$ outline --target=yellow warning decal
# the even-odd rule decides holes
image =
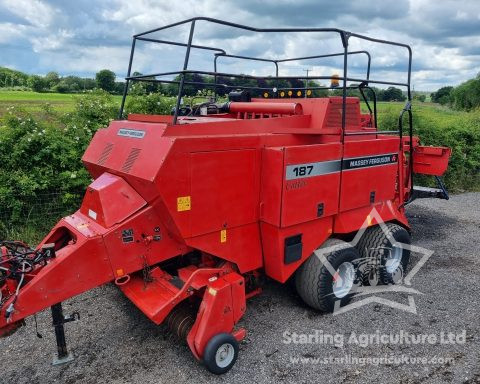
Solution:
[[[220,235],[220,241],[221,243],[225,243],[227,240],[227,233],[226,229],[222,229],[224,230],[221,230]]]
[[[189,196],[186,196],[182,197],[178,197],[177,200],[177,211],[179,212],[183,211],[187,211],[191,209],[191,197]]]
[[[210,286],[208,290],[209,294],[211,294],[212,296],[216,296],[217,291],[213,288],[211,287]]]

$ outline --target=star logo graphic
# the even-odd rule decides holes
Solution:
[[[411,269],[407,275],[403,277],[403,280],[397,281],[394,285],[360,286],[352,288],[356,298],[365,297],[360,300],[354,301],[342,306],[340,299],[335,302],[333,314],[336,315],[365,306],[371,303],[377,303],[410,313],[417,314],[417,310],[413,294],[423,294],[412,287],[412,280],[414,277],[432,255],[434,251],[410,244],[400,243],[394,239],[377,210],[374,207],[367,217],[354,238],[349,244],[353,247],[357,245],[364,234],[374,220],[378,223],[383,232],[393,246],[408,250],[412,253],[420,254],[421,258]],[[330,252],[334,251],[334,247],[318,248],[314,253],[320,260],[333,277],[337,273],[326,257]],[[377,296],[378,294],[386,292],[396,292],[408,294],[408,304],[405,304]]]

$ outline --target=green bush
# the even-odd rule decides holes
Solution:
[[[444,105],[448,104],[452,102],[452,95],[453,87],[451,86],[447,86],[439,89],[435,92],[431,93],[431,100],[432,102],[437,103]]]
[[[74,111],[59,118],[48,104],[42,110],[42,114],[34,119],[30,114],[18,108],[10,107],[0,121],[0,143],[3,149],[0,153],[0,188],[1,216],[0,231],[26,225],[43,227],[44,221],[52,217],[30,217],[31,209],[39,205],[39,199],[42,199],[42,211],[51,212],[54,206],[55,214],[64,214],[76,210],[86,187],[91,180],[81,161],[82,155],[96,130],[107,125],[115,115],[118,109],[111,96],[107,92],[100,91],[77,99]]]
[[[414,134],[419,136],[422,144],[427,145],[451,147],[452,151],[448,169],[445,175],[445,182],[450,190],[455,191],[476,190],[480,189],[480,110],[469,112],[461,112],[438,108],[425,107],[418,105],[413,105],[413,113]],[[396,129],[401,106],[395,105],[380,108],[379,127],[387,130]],[[404,132],[407,132],[407,119],[404,117]],[[426,178],[419,176],[419,183],[427,182]]]
[[[162,94],[158,93],[151,93],[147,95],[136,95],[128,97],[125,107],[124,112],[125,114],[136,113],[149,114],[153,114],[170,115],[173,107],[175,106],[176,98],[167,97]]]
[[[28,84],[34,92],[43,92],[47,90],[48,88],[48,84],[44,78],[40,76],[36,75],[31,75],[28,80]]]
[[[8,114],[3,118],[0,133],[2,148],[7,149],[0,152],[0,161],[2,165],[0,172],[0,197],[4,218],[13,224],[21,222],[24,218],[29,205],[35,204],[38,195],[54,195],[54,192],[63,191],[77,192],[88,181],[88,176],[79,163],[79,158],[81,147],[79,133],[71,131],[66,127],[62,130],[57,127],[47,123],[39,123],[29,115],[17,110],[10,110]]]
[[[75,108],[73,114],[66,114],[67,121],[81,126],[85,125],[90,129],[96,130],[100,127],[104,127],[108,125],[111,120],[118,116],[118,106],[114,101],[112,96],[108,92],[100,90],[89,91],[88,96],[78,96],[75,100]]]
[[[454,88],[452,92],[451,97],[453,101],[453,105],[456,109],[469,111],[476,108],[480,108],[480,74],[475,79],[471,79],[465,82]]]

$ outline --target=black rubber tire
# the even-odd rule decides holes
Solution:
[[[316,255],[312,254],[296,272],[295,279],[297,292],[306,304],[315,309],[325,312],[333,312],[336,301],[340,300],[341,307],[346,304],[351,300],[353,291],[342,298],[337,298],[333,293],[333,276],[327,269]],[[360,257],[357,250],[348,243],[338,239],[329,239],[319,248],[333,247],[331,251],[325,256],[335,271],[343,262],[350,262],[355,266],[358,258]]]
[[[392,249],[392,244],[388,237],[390,236],[394,238],[396,242],[409,245],[412,242],[408,231],[400,225],[392,223],[386,223],[386,226],[388,235],[383,231],[382,227],[378,225],[368,228],[360,239],[356,246],[360,254],[362,260],[361,265],[362,275],[361,279],[364,285],[389,284],[394,284],[401,281],[409,263],[410,253],[409,249],[402,249],[402,253],[400,265],[394,272],[390,273],[386,270],[385,264],[389,253],[388,249]]]
[[[239,347],[237,340],[231,334],[227,333],[221,333],[212,337],[208,343],[205,349],[203,358],[203,362],[207,368],[210,372],[219,375],[225,373],[231,369],[235,363],[237,359],[238,355]],[[216,359],[216,354],[218,350],[222,345],[228,343],[233,347],[234,355],[232,361],[225,367],[221,367],[217,364]]]

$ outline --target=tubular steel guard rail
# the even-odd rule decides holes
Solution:
[[[124,107],[130,81],[145,81],[147,77],[157,77],[171,75],[180,75],[178,94],[173,122],[176,123],[182,95],[184,90],[185,80],[185,74],[201,74],[214,76],[237,77],[261,80],[265,79],[274,80],[302,79],[307,80],[330,79],[331,76],[302,77],[298,76],[278,77],[278,63],[290,61],[298,61],[326,57],[343,56],[343,76],[336,79],[343,81],[342,92],[343,101],[342,126],[344,132],[346,113],[347,81],[351,81],[369,84],[370,83],[406,87],[408,100],[411,101],[411,77],[412,51],[409,45],[381,39],[377,39],[335,28],[257,28],[206,17],[195,17],[143,32],[133,36],[125,87],[120,110],[119,118],[122,118]],[[309,56],[297,58],[273,59],[268,59],[236,55],[228,55],[224,49],[192,44],[196,21],[202,21],[252,32],[267,33],[317,33],[321,32],[330,33],[337,33],[340,37],[344,49],[343,53]],[[406,83],[370,80],[371,54],[367,51],[348,51],[348,41],[352,37],[376,43],[402,47],[408,50],[408,74]],[[183,70],[138,76],[131,76],[131,72],[136,43],[137,40],[186,47]],[[233,57],[242,59],[271,62],[276,65],[276,77],[260,77],[220,73],[216,72],[216,61],[219,56]],[[187,71],[191,48],[215,51],[214,62],[214,72],[200,71]],[[347,73],[348,55],[358,53],[365,53],[368,57],[367,75],[366,79],[348,78]],[[145,36],[161,31],[186,24],[190,24],[188,43],[181,43],[151,38]],[[147,79],[151,82],[172,82],[163,80]]]
[[[386,40],[373,38],[336,28],[257,28],[207,17],[195,17],[143,32],[133,36],[126,81],[118,118],[122,118],[130,81],[140,81],[179,84],[173,120],[173,124],[176,124],[183,94],[185,85],[201,85],[205,87],[214,87],[216,97],[217,87],[243,89],[270,90],[273,88],[244,86],[232,86],[217,83],[218,77],[241,78],[259,80],[320,80],[331,79],[333,76],[278,76],[279,70],[279,63],[343,56],[343,75],[335,78],[342,83],[342,141],[344,141],[346,120],[346,105],[347,89],[358,89],[366,103],[371,115],[372,110],[362,89],[368,89],[373,93],[375,126],[377,125],[376,98],[374,90],[367,85],[372,84],[378,84],[405,87],[407,92],[407,105],[399,118],[399,131],[386,131],[382,133],[398,133],[402,138],[403,130],[401,121],[404,112],[408,110],[409,120],[409,137],[413,137],[413,127],[411,107],[411,85],[412,51],[409,45]],[[252,32],[265,33],[338,33],[343,47],[344,52],[282,59],[271,59],[230,54],[219,48],[193,44],[193,38],[197,20]],[[371,54],[365,50],[348,52],[349,39],[352,37],[375,43],[405,48],[408,53],[407,83],[376,80],[370,79],[371,59]],[[186,47],[183,70],[143,75],[132,76],[131,71],[137,40],[154,43]],[[217,72],[217,61],[219,57],[227,57],[240,59],[273,63],[275,67],[275,77],[243,75]],[[214,72],[188,70],[191,48],[214,51]],[[157,32],[187,24],[191,24],[187,43],[152,38],[146,36]],[[365,54],[368,59],[365,79],[354,78],[348,77],[348,57],[355,54]],[[215,80],[213,84],[189,81],[185,79],[187,74],[196,74],[213,76]],[[308,87],[307,83],[305,87],[285,88],[302,90],[313,89],[330,89],[334,87]],[[181,80],[158,80],[157,77],[168,76],[179,75]],[[413,169],[411,165],[409,181],[412,185]],[[347,86],[348,81],[360,83],[356,86]],[[413,151],[410,150],[410,161],[413,165]],[[402,147],[402,139],[399,143]]]

